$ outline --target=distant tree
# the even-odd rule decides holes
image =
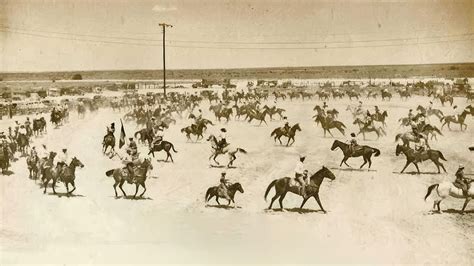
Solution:
[[[83,79],[81,74],[77,74],[79,73],[75,74],[72,76],[72,80],[82,80]]]

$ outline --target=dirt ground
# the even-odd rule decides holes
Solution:
[[[361,171],[338,166],[342,156],[341,150],[329,151],[334,139],[348,140],[334,130],[335,138],[323,137],[323,132],[311,119],[313,106],[322,102],[314,100],[277,102],[278,106],[286,109],[290,124],[300,122],[303,131],[297,133],[295,144],[289,148],[275,144],[270,137],[271,130],[283,123],[278,120],[259,126],[241,121],[222,123],[208,129],[208,133],[215,132],[223,125],[228,129],[228,140],[233,146],[245,148],[249,154],[239,154],[235,164],[238,168],[226,170],[228,178],[241,183],[245,191],[236,195],[237,208],[226,209],[204,203],[204,194],[208,187],[217,185],[222,169],[209,166],[210,144],[204,140],[197,143],[189,143],[179,129],[190,124],[191,120],[181,119],[165,133],[165,139],[174,143],[178,153],[174,155],[175,163],[154,162],[154,168],[148,181],[145,198],[138,200],[115,198],[112,179],[105,176],[105,171],[121,166],[119,159],[111,160],[101,154],[101,142],[107,125],[114,120],[118,125],[121,114],[102,109],[98,115],[87,115],[86,119],[79,121],[73,113],[70,123],[59,129],[49,128],[48,134],[35,140],[35,145],[46,143],[49,149],[58,151],[65,146],[86,165],[77,171],[77,189],[73,197],[57,196],[48,192],[45,196],[37,183],[27,177],[25,157],[13,164],[13,175],[1,176],[0,263],[201,263],[415,263],[472,265],[474,258],[474,202],[468,206],[468,214],[458,214],[463,202],[452,198],[441,203],[444,214],[431,213],[432,200],[423,201],[428,185],[447,180],[454,180],[454,173],[460,163],[464,164],[468,173],[474,172],[473,154],[468,151],[467,146],[473,144],[474,118],[467,117],[468,131],[460,132],[456,126],[452,131],[444,129],[438,141],[431,142],[432,148],[442,151],[446,159],[447,174],[435,174],[437,168],[430,161],[420,164],[421,175],[399,174],[405,162],[404,156],[395,156],[395,134],[409,130],[398,126],[398,119],[419,103],[428,104],[429,98],[416,97],[402,103],[396,95],[391,102],[364,99],[364,106],[372,109],[375,104],[388,112],[388,135],[377,140],[371,135],[359,142],[381,149],[381,156],[373,158],[372,171]],[[306,166],[312,174],[324,165],[330,168],[336,176],[335,181],[324,180],[320,193],[322,204],[329,213],[323,214],[313,199],[308,201],[303,212],[297,212],[302,198],[289,193],[284,202],[285,211],[265,211],[269,203],[263,198],[266,187],[273,179],[292,175],[299,154],[307,155]],[[328,102],[330,108],[336,108],[340,111],[339,120],[346,124],[348,133],[356,130],[349,112],[345,110],[348,104],[357,104],[346,99]],[[356,169],[362,162],[361,158],[351,158],[348,163]],[[455,103],[461,108],[467,105],[464,99],[456,98]],[[435,106],[449,113],[453,110],[436,102]],[[134,124],[126,124],[127,135],[136,129]],[[126,193],[134,193],[134,186],[124,185]],[[206,103],[203,107],[206,117],[211,117]],[[57,192],[65,192],[64,184],[59,184]],[[440,126],[439,121],[433,117],[431,123]],[[164,153],[159,153],[156,159],[164,159]],[[227,157],[219,157],[222,163],[226,163]],[[415,171],[414,166],[409,166],[408,172]],[[141,152],[147,153],[142,145]]]

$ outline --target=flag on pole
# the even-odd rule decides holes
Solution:
[[[122,120],[121,121],[121,130],[119,142],[119,148],[123,148],[121,147],[125,145],[126,132],[125,134],[125,132]]]

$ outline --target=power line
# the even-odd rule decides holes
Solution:
[[[405,46],[414,45],[422,45],[442,43],[472,41],[471,37],[466,39],[443,40],[431,41],[406,43],[390,44],[364,45],[352,46],[326,46],[328,45],[312,47],[247,47],[225,46],[203,46],[169,45],[167,47],[179,48],[202,49],[232,50],[315,50],[338,49],[368,48],[385,47]],[[23,35],[51,39],[59,39],[73,41],[77,41],[97,43],[118,44],[125,45],[148,46],[152,47],[155,46],[161,47],[163,45],[159,44],[136,42],[127,42],[104,40],[99,40],[79,38],[73,38],[58,36],[53,36],[34,33],[28,33],[17,31],[0,29],[0,32],[4,32]],[[466,34],[466,36],[473,36],[474,32],[470,34]]]
[[[381,42],[402,41],[422,40],[429,39],[436,39],[457,37],[470,36],[474,35],[474,33],[462,33],[458,34],[435,36],[426,36],[418,37],[400,38],[378,39],[361,40],[341,41],[303,41],[271,42],[264,41],[260,42],[251,42],[229,41],[211,41],[189,40],[168,40],[168,42],[173,43],[186,43],[209,44],[240,44],[245,45],[262,44],[275,45],[298,44],[336,44],[359,43]],[[22,32],[26,31],[30,34],[38,34],[34,31],[41,33],[48,33],[55,34],[76,36],[83,37],[114,39],[124,41],[135,41],[158,42],[162,42],[162,39],[138,38],[129,37],[113,36],[86,34],[72,33],[52,31],[36,30],[28,30],[0,25],[0,28],[4,28],[10,30],[20,31]]]

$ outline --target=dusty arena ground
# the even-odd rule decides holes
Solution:
[[[35,139],[35,145],[46,143],[49,149],[58,151],[65,146],[86,165],[77,172],[77,188],[74,197],[59,197],[49,193],[44,195],[38,184],[27,178],[25,157],[14,163],[11,176],[1,176],[0,263],[42,263],[57,262],[66,263],[73,258],[75,263],[296,263],[418,263],[473,265],[474,257],[474,203],[469,204],[466,215],[458,214],[464,201],[452,199],[444,201],[441,206],[446,212],[442,214],[431,213],[432,201],[423,201],[428,185],[447,180],[454,180],[454,173],[459,163],[464,163],[467,172],[474,172],[473,155],[466,147],[472,144],[474,132],[474,118],[467,117],[468,130],[461,133],[454,125],[453,131],[443,130],[444,136],[431,143],[432,148],[442,151],[446,159],[447,174],[435,174],[436,168],[430,161],[420,164],[421,175],[399,174],[405,162],[404,156],[395,157],[395,134],[409,130],[398,127],[398,120],[419,103],[428,104],[428,97],[416,97],[402,103],[396,95],[390,102],[364,99],[364,106],[372,110],[375,104],[388,112],[388,135],[377,140],[371,135],[362,143],[381,149],[381,156],[373,158],[372,171],[351,170],[346,167],[339,168],[342,151],[329,151],[334,138],[323,137],[323,131],[312,121],[313,107],[321,101],[279,101],[276,105],[286,109],[290,124],[300,122],[303,131],[297,133],[295,145],[288,148],[276,145],[270,137],[271,130],[283,123],[274,121],[262,126],[234,120],[209,128],[207,133],[216,132],[224,124],[228,130],[228,141],[233,145],[247,149],[248,155],[239,154],[235,164],[238,168],[226,170],[229,179],[242,183],[245,193],[236,195],[237,208],[228,209],[204,204],[204,194],[208,187],[217,185],[222,169],[210,167],[208,160],[211,150],[208,142],[188,143],[179,129],[190,124],[191,120],[181,119],[165,133],[165,139],[174,143],[178,153],[174,154],[175,164],[154,161],[154,168],[148,181],[145,199],[138,200],[115,198],[112,179],[105,176],[104,171],[121,166],[119,159],[110,160],[101,153],[101,143],[106,125],[114,121],[118,124],[122,114],[103,109],[96,115],[87,114],[86,119],[78,120],[73,113],[70,123],[59,129],[48,128],[48,135]],[[323,182],[320,194],[323,206],[329,213],[323,214],[312,198],[301,213],[296,208],[301,204],[301,198],[289,193],[284,202],[286,211],[265,211],[269,204],[263,198],[266,187],[273,179],[291,175],[299,153],[307,156],[306,164],[312,174],[325,165],[335,173],[336,180]],[[330,108],[336,108],[340,111],[339,120],[346,124],[348,133],[356,130],[349,112],[345,110],[348,104],[357,104],[346,99],[328,102]],[[348,162],[356,169],[362,162],[361,158],[352,158]],[[455,103],[462,109],[467,104],[464,99],[456,98]],[[128,136],[135,130],[135,124],[125,124]],[[202,106],[206,117],[211,118],[207,103]],[[134,193],[134,186],[124,185],[126,193]],[[348,139],[334,131],[335,139]],[[60,184],[56,191],[65,192],[64,184]],[[437,101],[435,107],[451,112],[450,107],[441,108]],[[432,123],[440,126],[439,120],[432,118]],[[159,153],[157,159],[164,159],[164,153]],[[227,157],[220,157],[221,162],[225,164]],[[415,171],[414,166],[409,166],[408,172]],[[142,154],[147,151],[142,145]],[[273,98],[268,103],[273,105]]]

